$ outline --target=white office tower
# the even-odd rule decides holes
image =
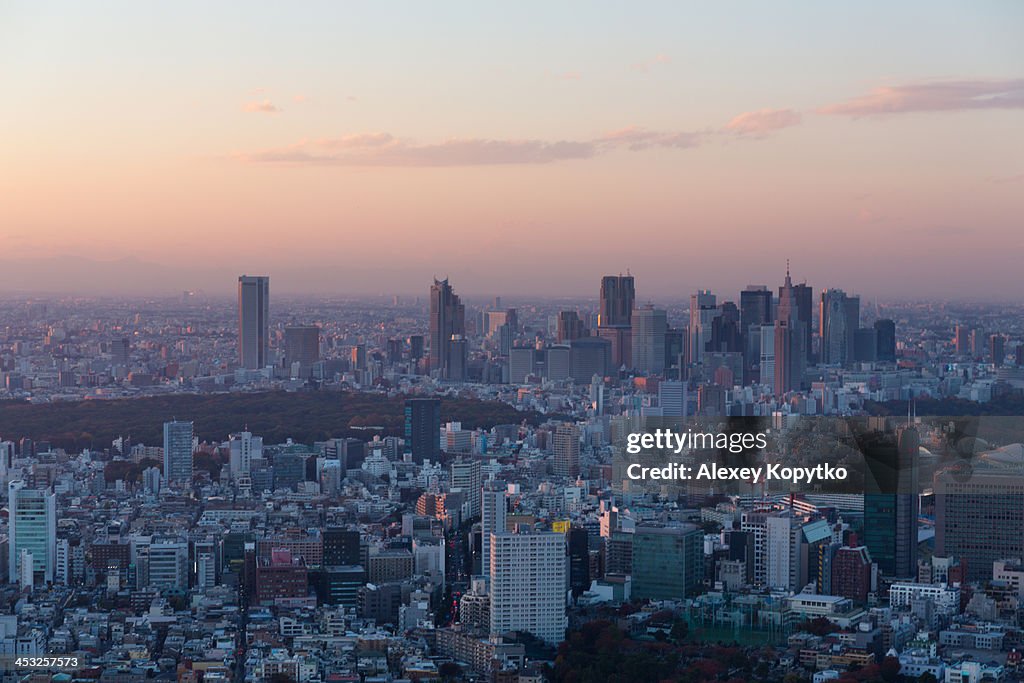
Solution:
[[[188,589],[188,542],[174,538],[153,538],[149,546],[148,557],[148,586],[166,589]]]
[[[22,561],[22,551],[29,551],[32,561],[32,571],[35,578],[45,583],[54,583],[56,561],[56,507],[54,494],[46,490],[28,489],[23,481],[18,480],[10,483],[8,487],[9,496],[8,507],[9,512],[8,557],[9,581],[13,583],[24,580]]]
[[[481,510],[481,492],[482,484],[481,461],[471,459],[461,459],[451,463],[451,490],[461,490],[465,496],[467,511],[466,517],[470,518],[478,516]]]
[[[55,548],[55,582],[60,585],[70,585],[72,564],[71,557],[71,546],[68,538],[57,538]]]
[[[564,533],[505,533],[490,534],[490,635],[495,637],[511,631],[528,632],[549,643],[556,644],[564,639],[567,624],[566,611],[567,558]]]
[[[176,485],[182,487],[191,487],[193,472],[193,423],[189,421],[172,421],[164,423],[164,481],[171,485]]]
[[[211,588],[216,585],[216,569],[215,558],[213,554],[209,552],[203,552],[197,555],[196,562],[196,586],[201,589]]]
[[[506,490],[503,482],[488,481],[483,487],[481,497],[481,572],[485,577],[490,575],[490,535],[496,533],[502,533],[507,531],[507,513]]]
[[[31,590],[34,587],[35,577],[33,553],[26,549],[20,552],[17,569],[18,573],[18,582],[23,590],[27,589]]]
[[[230,471],[232,480],[237,481],[240,477],[251,475],[252,460],[263,458],[263,441],[261,436],[255,436],[248,431],[230,435],[229,441],[230,457]]]

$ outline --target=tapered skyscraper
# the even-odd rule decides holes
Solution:
[[[436,370],[440,379],[465,379],[461,377],[451,377],[453,367],[457,370],[465,367],[466,360],[463,356],[466,350],[465,344],[461,342],[465,334],[465,310],[459,296],[455,294],[447,279],[443,280],[435,279],[430,291],[430,367],[432,372]],[[453,344],[453,339],[460,343]],[[453,353],[460,355],[453,358]]]
[[[803,315],[809,320],[810,314],[803,311],[803,297],[801,293],[810,291],[806,285],[801,285],[799,290],[792,283],[788,265],[784,284],[780,289],[779,302],[774,333],[774,391],[776,395],[782,395],[794,390],[800,389],[806,364],[809,322],[804,322]]]
[[[247,276],[243,275],[238,278],[238,318],[239,322],[238,339],[239,364],[245,369],[258,369],[264,367],[268,360],[269,304],[269,276]]]

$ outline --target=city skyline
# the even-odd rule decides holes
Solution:
[[[539,25],[533,8],[416,7],[386,17],[378,7],[317,5],[300,15],[269,5],[253,5],[239,29],[235,11],[187,4],[173,10],[120,4],[116,22],[88,7],[17,4],[6,7],[0,62],[8,67],[9,106],[0,115],[5,210],[1,286],[4,290],[119,293],[142,286],[156,292],[211,287],[229,257],[274,276],[284,292],[413,292],[432,275],[450,275],[464,290],[522,295],[590,292],[585,273],[631,269],[653,296],[698,287],[740,289],[738,272],[771,272],[789,256],[811,283],[826,280],[869,297],[899,289],[909,298],[1010,298],[1019,254],[1023,144],[1018,134],[1024,100],[1023,8],[1009,2],[970,7],[914,3],[887,8],[884,22],[874,8],[750,8],[739,18],[727,8],[668,4],[635,9],[571,4],[546,11]],[[337,273],[336,254],[366,254]],[[382,238],[394,249],[380,259]]]

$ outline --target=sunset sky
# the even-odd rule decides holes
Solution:
[[[789,257],[795,278],[871,296],[1002,299],[1020,296],[1024,223],[1024,2],[781,3],[415,2],[402,3],[0,2],[0,296],[4,290],[163,293],[198,287],[229,295],[239,273],[270,274],[274,292],[426,294],[432,274],[447,275],[463,295],[596,294],[600,274],[632,270],[640,298],[682,296],[707,286],[729,297],[749,282],[778,285]]]

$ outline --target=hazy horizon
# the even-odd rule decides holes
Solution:
[[[1008,301],[1019,297],[1020,254],[1024,252],[1024,5],[1008,1],[982,4],[915,2],[890,6],[841,6],[807,2],[737,8],[702,4],[525,3],[513,6],[313,3],[299,7],[278,5],[139,4],[7,3],[0,11],[0,65],[4,66],[6,106],[0,109],[1,292],[167,295],[189,288],[230,296],[239,274],[270,274],[273,293],[426,295],[432,276],[449,276],[461,296],[596,296],[601,275],[632,271],[639,300],[684,297],[702,287],[731,299],[747,284],[779,285],[789,258],[795,280],[883,299]]]

